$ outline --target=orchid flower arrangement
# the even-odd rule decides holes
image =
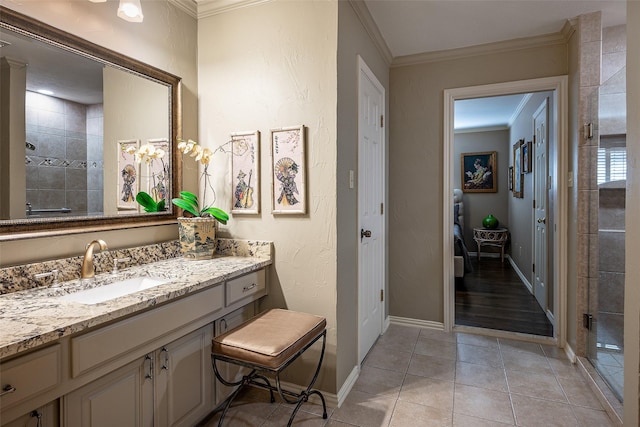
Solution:
[[[201,208],[197,195],[187,191],[180,191],[180,197],[172,199],[172,203],[195,217],[213,217],[221,223],[225,225],[229,218],[229,216],[226,212],[219,208],[206,204],[206,199],[203,199]],[[200,179],[200,183],[205,189],[209,188],[212,191],[215,203],[215,191],[211,182],[211,176],[208,169],[212,156],[218,151],[224,151],[223,147],[219,147],[213,151],[207,148],[204,148],[195,141],[190,139],[186,140],[178,139],[178,150],[184,154],[188,154],[203,165],[203,170]],[[130,154],[134,154],[137,162],[141,163],[143,160],[148,163],[152,162],[155,159],[162,159],[165,155],[165,151],[150,144],[144,144],[137,149],[133,147],[127,150]],[[154,199],[145,192],[140,192],[136,197],[137,202],[148,212],[159,212],[164,210],[164,199],[157,203]]]
[[[203,199],[201,208],[197,195],[187,191],[182,191],[179,198],[172,199],[172,203],[176,206],[196,217],[213,217],[221,223],[225,225],[229,218],[229,216],[226,212],[219,208],[206,204],[206,199]],[[222,146],[213,151],[207,148],[204,148],[195,141],[190,139],[186,140],[178,139],[178,149],[184,154],[188,154],[203,165],[203,170],[200,179],[201,184],[205,189],[205,195],[207,187],[212,191],[215,203],[215,191],[212,185],[210,175],[208,169],[212,156],[218,151],[223,151]]]

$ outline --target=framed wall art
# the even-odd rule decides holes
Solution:
[[[508,187],[509,191],[513,191],[513,176],[514,170],[513,166],[511,166],[509,167],[508,176]]]
[[[524,198],[523,191],[522,152],[522,147],[525,140],[520,140],[513,145],[513,196],[517,198]]]
[[[117,198],[117,207],[118,211],[137,211],[139,206],[135,199],[136,196],[139,191],[140,180],[139,165],[136,160],[136,154],[139,147],[139,140],[122,140],[117,143],[118,174],[117,179]]]
[[[531,154],[532,146],[532,141],[527,142],[522,144],[522,158],[523,170],[522,168],[523,173],[528,173],[532,172],[532,152]]]
[[[260,206],[260,174],[259,170],[260,136],[259,130],[249,132],[237,132],[231,134],[231,144],[232,154],[231,158],[232,190],[232,208],[231,212],[235,214],[258,214]]]
[[[273,214],[305,214],[307,203],[306,180],[307,168],[305,154],[305,126],[300,126],[280,128],[271,130],[272,170],[273,189],[272,195]]]
[[[147,170],[146,183],[147,193],[151,195],[153,199],[157,202],[163,199],[165,200],[165,206],[170,206],[170,196],[169,192],[170,184],[170,166],[168,160],[170,157],[170,148],[167,138],[149,139],[148,143],[153,147],[153,151],[150,156],[145,157]]]
[[[490,152],[461,153],[461,179],[463,192],[497,192],[497,152],[494,151]]]

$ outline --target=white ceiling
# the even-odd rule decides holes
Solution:
[[[473,46],[483,44],[560,32],[566,21],[582,14],[597,11],[602,11],[604,27],[626,23],[626,2],[622,0],[583,1],[579,0],[364,0],[386,43],[394,57]]]
[[[529,96],[525,94],[517,94],[515,95],[509,95],[483,98],[460,100],[455,101],[454,106],[454,127],[456,131],[484,128],[506,128],[510,127]]]
[[[621,0],[588,1],[572,0],[364,0],[393,58],[468,47],[516,39],[559,33],[567,21],[585,13],[602,11],[603,27],[625,24],[626,20],[626,2]],[[479,128],[505,128],[510,126],[525,95],[509,96],[456,101],[454,111],[454,126],[456,130]]]

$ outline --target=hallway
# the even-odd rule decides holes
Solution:
[[[554,347],[511,340],[403,326],[391,325],[385,334],[381,336],[365,360],[359,378],[341,407],[329,410],[329,420],[322,420],[317,405],[305,404],[297,414],[294,425],[335,427],[422,426],[582,426],[604,427],[613,425],[576,367],[569,362],[563,352]],[[227,417],[230,426],[285,426],[292,409],[289,405],[268,404],[268,396],[261,389],[244,394],[240,403],[234,405]],[[217,417],[207,425],[216,426]]]
[[[553,333],[553,326],[536,300],[523,283],[508,261],[501,262],[499,258],[483,258],[479,262],[475,257],[471,257],[473,271],[466,274],[463,279],[456,279],[455,324],[552,337]]]

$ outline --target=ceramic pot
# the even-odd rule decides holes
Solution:
[[[178,217],[179,231],[179,238],[182,254],[184,258],[192,260],[211,259],[215,251],[217,242],[216,241],[217,219],[210,217],[198,217],[192,218],[182,217]]]
[[[488,214],[482,221],[482,224],[484,228],[490,229],[494,229],[498,227],[499,222],[497,218],[495,218],[492,214]]]

